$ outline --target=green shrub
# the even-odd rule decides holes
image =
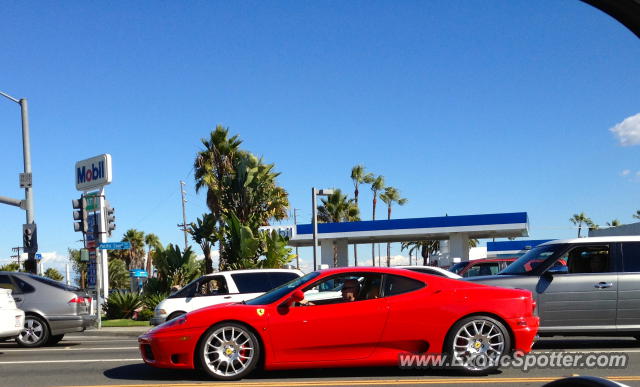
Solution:
[[[107,319],[116,319],[131,318],[135,310],[141,306],[142,306],[142,299],[139,294],[130,292],[122,292],[118,291],[111,294],[103,306],[103,309],[106,314]]]
[[[150,310],[150,309],[145,308],[138,312],[136,320],[139,321],[148,321],[153,317],[154,313],[153,309]]]
[[[163,292],[159,293],[149,294],[143,297],[143,305],[148,309],[152,311],[155,309],[158,304],[169,296],[169,293],[166,293]]]

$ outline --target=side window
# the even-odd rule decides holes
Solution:
[[[240,273],[231,275],[238,289],[239,293],[260,293],[270,291],[273,287],[270,281],[267,273],[263,272],[264,273]]]
[[[12,294],[21,293],[21,292],[13,283],[8,275],[0,274],[0,288],[8,289],[12,290]]]
[[[11,276],[14,282],[18,287],[22,293],[31,293],[35,291],[35,288],[20,278],[16,276]]]
[[[624,272],[640,272],[640,243],[624,242],[626,243],[622,243],[622,252],[623,264]]]
[[[229,294],[225,278],[222,276],[207,276],[199,280],[197,290],[196,296],[211,296]]]
[[[562,255],[556,262],[553,267],[554,271],[557,272],[557,268],[566,265],[566,273],[570,274],[601,273],[610,272],[610,263],[609,245],[596,246],[589,245],[587,246],[579,246],[572,249],[568,252]]]
[[[190,298],[195,296],[199,281],[194,281],[170,296],[169,298]]]
[[[422,288],[426,285],[423,282],[410,278],[400,276],[396,275],[387,275],[385,279],[384,288],[384,297],[392,296],[409,292],[417,290]]]
[[[381,283],[382,275],[375,273],[352,274],[335,276],[321,280],[304,289],[305,301],[310,305],[319,305],[341,303],[374,299],[381,297]]]
[[[465,271],[464,277],[468,277],[483,276],[493,275],[497,274],[500,270],[500,262],[494,262],[492,263],[485,263],[479,264],[472,266],[466,273]]]

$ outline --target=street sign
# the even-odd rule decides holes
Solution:
[[[37,260],[41,260],[42,258],[42,254],[38,253],[35,254],[35,259]]]
[[[85,248],[81,248],[83,249],[80,249],[80,261],[84,262],[88,262],[89,260],[89,250]]]
[[[19,176],[20,188],[31,188],[32,186],[32,173],[20,173]]]
[[[99,249],[106,250],[126,250],[131,249],[131,243],[129,242],[106,242],[104,243],[100,243],[98,247]]]

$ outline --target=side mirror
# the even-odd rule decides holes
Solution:
[[[300,289],[296,290],[291,294],[289,298],[287,298],[281,306],[284,307],[289,307],[295,303],[303,300],[304,298],[304,294]]]

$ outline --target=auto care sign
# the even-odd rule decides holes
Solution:
[[[111,154],[103,154],[85,160],[79,161],[75,164],[75,173],[76,189],[79,191],[85,191],[101,187],[110,184],[112,180],[112,173]]]

